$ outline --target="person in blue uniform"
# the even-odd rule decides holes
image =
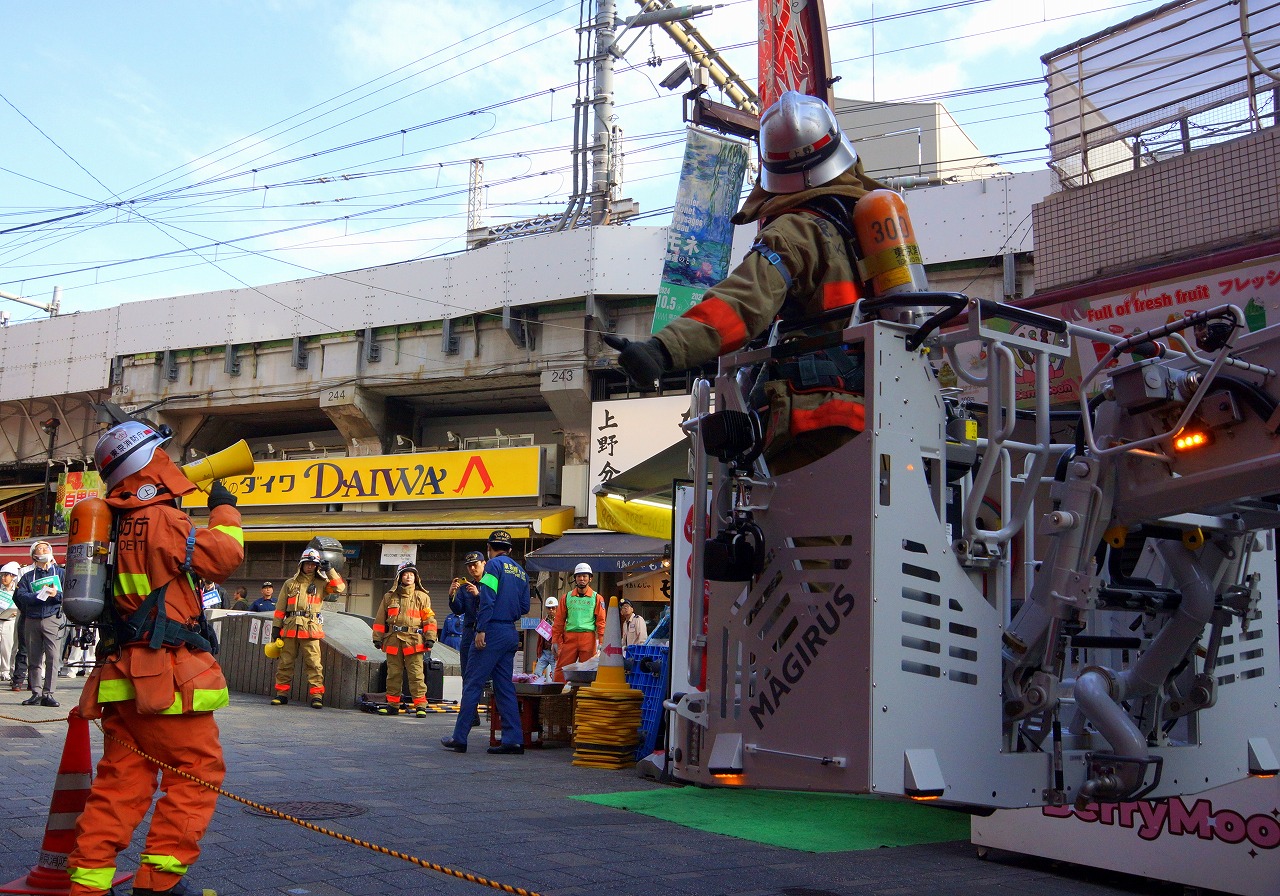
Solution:
[[[492,679],[495,703],[502,720],[502,740],[500,745],[489,748],[487,752],[497,754],[522,754],[524,750],[520,714],[512,675],[515,653],[520,642],[515,623],[529,611],[530,597],[527,573],[509,554],[513,548],[510,535],[505,530],[495,530],[488,538],[488,559],[478,584],[479,600],[474,639],[464,674],[462,700],[453,735],[441,738],[442,747],[461,753],[466,752],[468,736],[486,680]]]
[[[465,683],[468,664],[472,649],[480,600],[479,583],[483,574],[486,562],[486,557],[477,550],[465,554],[464,563],[468,578],[455,578],[451,584],[448,595],[449,605],[452,613],[460,617],[462,625],[458,644],[459,664],[461,674]],[[473,715],[470,722],[470,728],[479,727],[479,715]]]
[[[479,609],[479,583],[484,571],[486,559],[478,550],[465,554],[464,563],[468,575],[467,579],[455,578],[449,587],[448,600],[451,612],[461,617],[462,621],[461,637],[458,647],[460,671],[465,680],[472,643],[476,629],[476,622]]]

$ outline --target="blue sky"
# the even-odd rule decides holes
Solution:
[[[459,251],[466,230],[468,160],[484,159],[487,224],[561,211],[571,189],[570,157],[579,0],[221,0],[108,4],[54,0],[19,5],[11,0],[6,9],[6,63],[0,76],[0,232],[0,290],[47,302],[59,284],[64,314],[138,300],[289,280]],[[1014,0],[828,0],[826,7],[839,98],[899,100],[1041,78],[1040,54],[1156,7],[1158,2]],[[683,141],[680,97],[656,85],[683,57],[663,31],[641,32],[615,75],[617,121],[624,134],[624,196],[638,199],[644,223],[661,224],[674,197]],[[952,97],[943,101],[981,150],[1014,171],[1044,166],[1044,89],[1039,83]],[[733,0],[692,23],[754,85],[756,0]],[[36,308],[0,301],[15,322],[43,316]],[[618,0],[619,16],[635,13],[632,0]]]

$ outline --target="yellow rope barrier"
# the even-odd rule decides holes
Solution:
[[[49,719],[44,719],[32,720],[0,714],[0,719],[24,723],[33,725],[40,724],[44,724],[56,722],[65,722],[68,718],[64,715]]]
[[[104,736],[108,737],[157,766],[177,774],[230,799],[272,816],[288,821],[306,829],[332,837],[336,839],[415,864],[420,867],[517,896],[541,896],[537,892],[493,881],[478,875],[460,871],[344,834],[324,828],[299,818],[294,817],[268,806],[246,799],[151,757],[133,745],[112,736],[103,731]]]

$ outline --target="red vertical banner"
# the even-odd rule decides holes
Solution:
[[[762,112],[775,102],[784,91],[793,90],[817,97],[832,105],[834,100],[828,42],[822,0],[759,0],[759,77],[758,90]]]

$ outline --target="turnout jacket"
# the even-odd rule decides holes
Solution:
[[[155,627],[166,629],[163,645],[153,650],[147,637],[120,644],[114,655],[101,656],[106,643],[100,643],[99,665],[90,675],[81,695],[80,712],[87,718],[100,718],[103,704],[134,699],[139,714],[176,714],[216,710],[228,704],[227,685],[217,661],[210,652],[182,639],[184,633],[197,633],[204,611],[192,577],[226,580],[244,560],[240,511],[226,504],[212,509],[207,527],[198,529],[174,499],[195,489],[167,456],[158,450],[148,466],[123,480],[105,499],[117,514],[116,567],[113,602],[118,618],[127,622],[153,593],[163,588],[164,618],[155,617]],[[189,572],[179,568],[187,558],[188,540],[194,534]]]
[[[328,577],[316,572],[309,575],[300,570],[284,583],[277,598],[274,613],[274,625],[280,628],[282,637],[300,639],[324,639],[323,626],[318,616],[322,609],[325,593],[345,593],[346,585],[336,571],[331,570]]]
[[[757,185],[733,220],[736,225],[762,221],[756,245],[725,279],[708,290],[699,303],[655,334],[670,356],[675,370],[694,368],[743,347],[750,340],[766,331],[776,318],[800,322],[834,309],[852,305],[862,296],[861,281],[843,235],[828,218],[803,206],[823,197],[840,197],[850,209],[857,199],[881,185],[863,174],[860,162],[829,183],[797,194],[772,194]],[[780,376],[768,392],[769,444],[789,433],[796,434],[835,426],[860,432],[864,427],[862,400],[847,386],[832,387],[829,381],[807,385]],[[825,329],[838,329],[844,324],[832,320]]]
[[[428,648],[425,642],[437,640],[437,623],[432,607],[429,593],[418,585],[398,585],[395,589],[386,592],[376,612],[373,627],[374,641],[389,655],[424,653]]]

